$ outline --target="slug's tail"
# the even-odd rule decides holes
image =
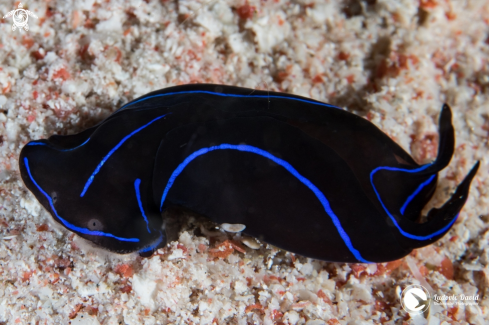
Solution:
[[[421,224],[412,223],[412,221],[401,218],[399,224],[401,228],[406,230],[404,237],[411,239],[410,246],[414,248],[425,246],[437,240],[447,233],[455,222],[468,197],[470,185],[478,170],[480,162],[477,162],[470,171],[451,197],[441,208],[432,208],[428,214],[428,221]],[[437,173],[449,164],[454,152],[455,142],[454,129],[452,123],[452,113],[448,105],[444,104],[440,115],[439,124],[439,143],[437,159],[423,170],[415,174],[418,176],[431,177],[436,179]],[[425,201],[420,208],[422,208],[429,201]],[[437,185],[435,181],[432,185]]]
[[[431,209],[428,215],[428,221],[422,224],[413,224],[410,220],[403,225],[405,218],[401,218],[399,225],[402,229],[406,229],[405,237],[412,239],[410,246],[414,247],[421,247],[437,240],[447,233],[455,222],[468,197],[470,185],[478,170],[480,164],[478,161],[473,167],[448,201],[442,207]],[[416,174],[417,177],[429,177],[426,183],[428,183],[430,179],[434,179],[433,186],[433,193],[436,185],[437,173],[448,165],[454,153],[455,143],[455,134],[452,122],[452,113],[450,107],[444,103],[439,120],[439,138],[438,155],[435,161]],[[428,201],[427,199],[419,208],[421,209]],[[418,210],[415,220],[420,215]]]
[[[478,161],[458,187],[453,196],[440,208],[431,210],[428,215],[428,222],[421,224],[414,222],[420,218],[421,211],[431,198],[436,188],[438,172],[443,169],[449,164],[454,152],[455,144],[455,138],[451,111],[448,105],[444,104],[439,118],[439,137],[438,154],[436,160],[430,164],[414,168],[388,167],[378,167],[371,174],[371,182],[377,197],[383,208],[400,234],[399,238],[408,246],[412,248],[425,246],[435,241],[441,237],[451,228],[467,199],[471,182],[480,166]],[[404,186],[393,189],[391,183],[399,184]]]

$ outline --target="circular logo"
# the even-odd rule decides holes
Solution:
[[[23,27],[27,24],[28,20],[28,15],[25,9],[18,9],[14,11],[13,20],[14,24],[18,27]]]
[[[421,314],[425,312],[429,308],[430,304],[430,295],[428,291],[423,286],[419,285],[410,285],[403,290],[401,294],[401,305],[405,311],[411,314]]]

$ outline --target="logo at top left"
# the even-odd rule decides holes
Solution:
[[[13,20],[12,31],[14,31],[18,28],[20,31],[22,28],[26,31],[29,31],[28,20],[29,16],[36,18],[38,18],[35,14],[28,10],[23,9],[23,7],[22,3],[19,3],[18,8],[11,11],[4,16],[3,17],[4,19],[12,16]]]

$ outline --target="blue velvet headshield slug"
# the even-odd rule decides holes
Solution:
[[[369,121],[331,105],[294,95],[218,85],[187,85],[169,88],[154,92],[128,103],[98,125],[75,135],[57,136],[28,143],[22,150],[19,162],[23,182],[58,223],[82,237],[106,249],[121,253],[137,251],[145,255],[166,244],[161,213],[172,206],[180,206],[202,215],[214,222],[246,225],[245,233],[286,250],[317,259],[342,262],[382,262],[398,259],[410,253],[415,248],[431,244],[448,232],[454,223],[468,196],[470,184],[478,169],[478,162],[443,206],[430,211],[427,222],[419,223],[421,211],[433,195],[437,184],[437,173],[448,165],[454,152],[454,132],[450,108],[444,104],[439,119],[439,146],[437,159],[429,164],[420,166],[399,146]]]

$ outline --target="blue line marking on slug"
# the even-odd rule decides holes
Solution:
[[[148,252],[153,250],[160,245],[160,244],[163,240],[163,235],[160,230],[160,235],[157,241],[156,241],[152,244],[147,247],[144,248],[138,251],[141,253],[143,253]]]
[[[73,148],[66,149],[62,149],[54,147],[53,146],[46,143],[40,142],[31,142],[26,145],[28,146],[41,145],[46,146],[48,147],[56,150],[65,152],[66,151],[71,151],[81,147],[87,143],[90,139],[89,137],[88,139],[81,144]]]
[[[84,196],[89,187],[92,183],[96,175],[100,170],[104,164],[116,150],[120,147],[130,138],[137,133],[153,123],[167,115],[168,114],[164,114],[164,115],[158,117],[152,120],[146,124],[132,132],[128,135],[123,138],[115,147],[111,149],[107,155],[103,158],[87,181],[80,196],[80,198]]]
[[[250,145],[242,145],[222,144],[220,145],[204,148],[196,151],[187,157],[174,171],[169,179],[162,196],[160,206],[160,211],[162,208],[166,197],[176,178],[191,161],[200,156],[215,150],[236,150],[244,152],[248,152],[260,155],[271,160],[277,164],[283,167],[311,190],[316,196],[322,205],[325,211],[330,217],[339,234],[350,251],[358,261],[365,263],[371,263],[363,258],[358,250],[354,248],[348,235],[341,225],[339,219],[331,208],[329,202],[321,191],[310,181],[298,173],[299,172],[287,162],[273,155],[266,151]]]
[[[127,104],[120,108],[118,111],[122,110],[128,106],[132,105],[145,100],[153,98],[168,96],[182,94],[192,94],[197,93],[214,95],[224,97],[250,98],[275,98],[288,99],[308,103],[316,105],[334,108],[341,109],[339,107],[332,105],[316,101],[308,100],[299,98],[283,96],[271,95],[249,95],[229,94],[213,92],[211,91],[196,90],[194,91],[186,91],[174,92],[149,96]]]
[[[137,238],[129,238],[119,237],[112,234],[99,231],[92,231],[86,228],[79,227],[72,224],[67,221],[59,216],[53,204],[52,198],[40,187],[34,179],[29,168],[28,159],[24,156],[24,163],[26,167],[28,174],[30,178],[33,183],[38,189],[48,200],[52,210],[56,216],[63,224],[67,228],[80,233],[88,235],[101,236],[110,237],[116,239],[120,241],[131,242],[138,242],[141,241]]]
[[[428,180],[420,184],[418,188],[408,197],[403,205],[400,210],[401,214],[404,215],[404,212],[408,205],[420,191],[434,179],[436,175],[432,175]]]
[[[41,145],[48,146],[46,143],[38,142],[31,142],[26,145],[28,146]]]
[[[149,223],[144,211],[140,197],[140,193],[139,188],[141,181],[140,179],[136,179],[135,183],[134,184],[137,199],[140,210],[145,221],[147,226],[148,233],[151,233],[149,226]]]
[[[398,171],[403,172],[410,173],[414,173],[419,172],[433,165],[431,164],[427,164],[419,168],[410,170],[408,169],[404,169],[392,167],[380,167],[376,168],[371,172],[370,177],[370,181],[376,195],[384,210],[390,218],[396,227],[402,235],[408,238],[416,240],[427,240],[432,238],[447,231],[454,223],[457,219],[458,215],[447,225],[441,229],[431,234],[425,236],[421,236],[415,235],[408,233],[402,229],[400,227],[393,215],[391,214],[385,206],[373,182],[373,177],[376,172],[380,170]]]

